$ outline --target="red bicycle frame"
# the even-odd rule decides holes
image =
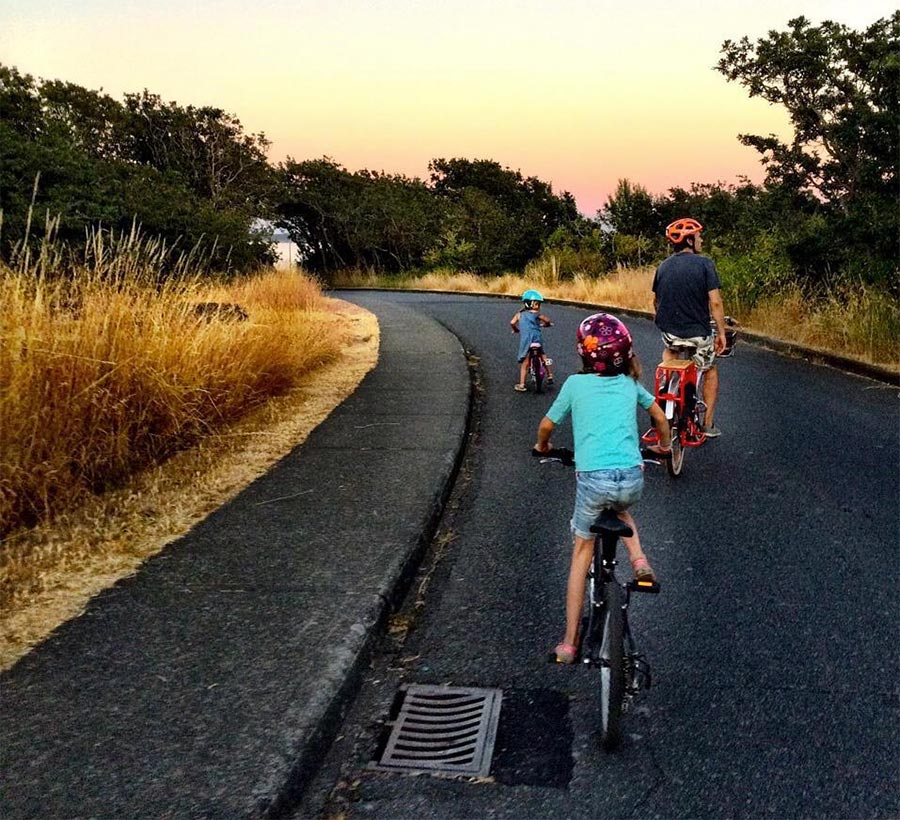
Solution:
[[[699,425],[697,416],[695,412],[696,404],[700,399],[701,374],[694,362],[689,359],[665,361],[659,364],[656,371],[656,384],[655,395],[657,402],[666,412],[667,418],[672,419],[675,413],[684,423],[678,425],[682,446],[693,447],[702,445],[705,441],[706,437]]]

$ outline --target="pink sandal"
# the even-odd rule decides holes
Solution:
[[[557,663],[569,665],[574,663],[577,655],[577,647],[571,644],[565,642],[561,642],[555,647],[556,661]]]
[[[657,578],[645,555],[631,561],[636,581],[647,581],[655,583]]]

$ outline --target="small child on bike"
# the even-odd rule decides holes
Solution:
[[[514,389],[518,392],[525,392],[527,388],[525,384],[528,365],[529,351],[533,344],[541,344],[542,358],[548,374],[547,383],[552,384],[554,379],[551,367],[552,362],[543,349],[542,327],[551,327],[552,323],[549,318],[539,313],[543,297],[537,290],[529,289],[522,294],[523,307],[514,315],[510,322],[513,332],[521,334],[518,347],[517,360],[520,364],[519,380]]]
[[[558,396],[540,422],[535,449],[543,453],[551,449],[550,438],[555,426],[571,414],[576,466],[576,495],[571,527],[574,538],[574,546],[567,588],[565,636],[555,649],[557,662],[569,664],[574,662],[577,652],[578,631],[583,609],[586,576],[593,558],[596,538],[589,529],[604,509],[611,509],[633,530],[633,536],[623,539],[637,581],[656,581],[655,574],[643,551],[634,519],[627,509],[641,498],[643,487],[643,464],[635,413],[638,404],[648,411],[659,434],[659,444],[649,448],[660,454],[671,452],[671,437],[665,414],[648,391],[639,382],[641,367],[633,349],[631,336],[624,324],[612,315],[597,313],[582,320],[577,332],[577,349],[583,364],[582,371],[566,379]]]

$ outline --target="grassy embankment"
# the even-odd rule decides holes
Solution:
[[[135,473],[224,430],[230,423],[288,390],[311,371],[338,357],[346,330],[312,279],[269,272],[225,285],[190,274],[191,259],[181,259],[179,275],[161,282],[157,273],[168,252],[162,246],[135,236],[123,237],[111,247],[103,235],[91,237],[87,265],[59,276],[64,251],[47,244],[37,258],[21,258],[12,266],[0,264],[0,538],[0,611],[41,587],[43,575],[60,564],[77,560],[51,539],[32,549],[28,534],[33,525],[66,513],[104,490],[117,487]],[[197,302],[237,303],[249,314],[246,320],[197,314]],[[88,538],[77,547],[83,553],[93,549]]]
[[[900,371],[900,305],[888,295],[864,287],[836,286],[813,302],[805,298],[798,288],[784,290],[759,298],[752,305],[734,297],[726,279],[723,283],[726,312],[738,318],[744,328],[779,339],[847,356]],[[479,293],[518,295],[528,288],[539,287],[544,296],[648,311],[652,311],[651,285],[654,267],[617,270],[600,279],[576,275],[573,279],[560,279],[549,264],[535,264],[528,267],[523,275],[507,275],[492,277],[442,270],[418,276],[386,277],[348,271],[337,278],[335,286],[414,288]]]

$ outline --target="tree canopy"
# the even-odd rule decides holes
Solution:
[[[58,220],[58,237],[75,245],[83,241],[87,227],[127,230],[136,222],[145,234],[161,237],[188,250],[202,244],[212,265],[221,270],[247,268],[272,257],[268,241],[253,231],[254,219],[271,213],[274,176],[265,156],[268,143],[262,134],[246,134],[238,118],[221,110],[166,103],[148,92],[127,95],[121,103],[105,94],[62,81],[41,81],[0,63],[0,210],[3,214],[0,255],[24,241],[30,214],[33,226],[42,226],[46,216]]]
[[[761,152],[769,186],[814,198],[835,242],[823,244],[830,260],[850,264],[860,259],[885,271],[897,268],[885,262],[896,258],[898,230],[898,156],[900,152],[900,130],[897,126],[900,95],[900,10],[859,32],[829,20],[815,27],[804,16],[789,20],[787,31],[774,31],[753,43],[747,38],[725,42],[717,68],[727,79],[744,85],[751,97],[757,96],[787,109],[793,128],[793,140],[785,143],[773,135],[740,134],[739,140]],[[820,258],[814,261],[820,265],[828,261]]]

